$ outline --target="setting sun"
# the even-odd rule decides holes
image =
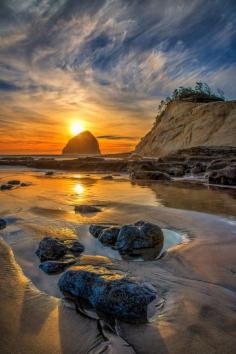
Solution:
[[[70,127],[70,130],[73,135],[76,135],[82,132],[83,130],[84,132],[84,127],[82,123],[80,122],[73,122]]]

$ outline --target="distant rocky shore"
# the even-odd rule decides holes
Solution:
[[[82,171],[112,173],[129,173],[132,180],[159,180],[170,181],[173,179],[181,177],[195,177],[211,184],[234,186],[236,185],[236,147],[218,147],[220,146],[212,147],[200,146],[186,149],[182,149],[160,158],[148,157],[143,157],[139,154],[133,153],[125,157],[116,158],[99,156],[89,156],[70,159],[41,158],[25,157],[5,157],[0,159],[0,165],[23,166],[31,168],[45,169],[48,176],[53,175],[53,170]]]

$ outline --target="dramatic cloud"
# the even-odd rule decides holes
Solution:
[[[233,80],[236,74],[236,2],[232,0],[225,0],[223,6],[221,0],[149,0],[145,1],[137,0],[41,0],[1,0],[0,5],[0,93],[1,100],[0,129],[1,140],[0,151],[30,151],[35,140],[43,151],[59,152],[68,136],[65,132],[70,121],[77,118],[86,122],[86,127],[98,136],[107,136],[102,145],[103,151],[132,149],[137,140],[149,129],[155,116],[159,101],[179,85],[192,84],[196,81],[206,81],[215,88],[220,86],[228,98],[235,98],[236,90]]]

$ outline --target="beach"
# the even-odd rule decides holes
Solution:
[[[1,231],[1,296],[0,301],[1,313],[0,326],[2,335],[1,346],[2,353],[96,353],[100,352],[129,353],[233,353],[236,342],[234,334],[236,319],[235,310],[236,268],[235,259],[236,243],[235,190],[211,189],[202,185],[187,185],[179,181],[170,183],[132,183],[126,174],[115,175],[112,180],[103,179],[104,174],[57,172],[52,176],[45,176],[45,171],[5,166],[0,171],[0,182],[3,183],[14,178],[23,182],[27,185],[7,191],[1,191],[0,217],[7,221],[7,227]],[[146,324],[131,324],[121,321],[117,323],[119,330],[115,334],[103,320],[93,318],[87,313],[83,314],[76,312],[72,304],[65,302],[57,286],[59,275],[47,275],[38,268],[39,261],[35,254],[39,241],[46,236],[77,239],[86,247],[80,259],[80,264],[94,264],[123,272],[153,285],[157,291],[162,304],[157,307],[153,317]],[[161,257],[148,261],[129,261],[121,258],[118,252],[102,245],[89,234],[88,229],[92,223],[119,224],[129,224],[139,220],[144,220],[157,224],[163,229],[168,240],[166,248]],[[74,212],[74,206],[81,203],[98,205],[102,211],[94,215],[81,215]]]

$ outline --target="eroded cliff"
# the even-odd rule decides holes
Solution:
[[[177,150],[200,146],[236,146],[236,101],[222,102],[199,103],[174,101],[170,103],[162,114],[157,117],[154,125],[150,132],[143,137],[135,149],[136,153],[146,156],[164,156]]]

